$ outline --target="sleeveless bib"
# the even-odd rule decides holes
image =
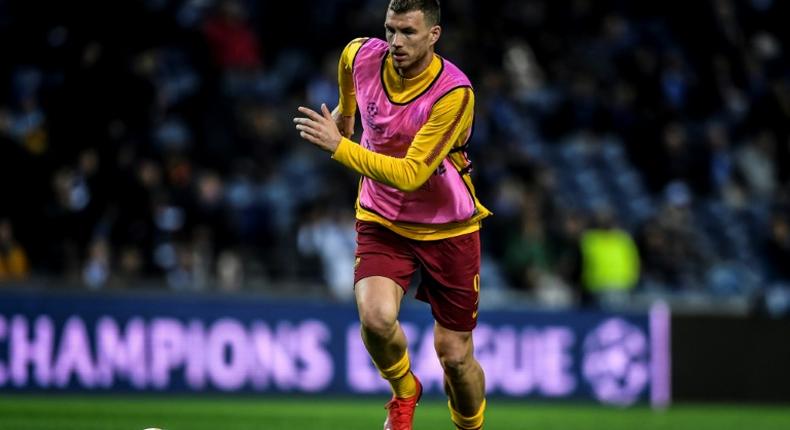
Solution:
[[[360,144],[371,151],[403,159],[415,135],[428,120],[433,105],[450,91],[459,87],[471,87],[469,80],[458,68],[447,60],[441,59],[442,67],[438,75],[425,91],[407,103],[402,104],[393,102],[385,91],[383,80],[383,69],[388,49],[387,43],[379,39],[370,38],[359,50],[354,60],[353,75],[357,102],[362,120],[363,132]],[[374,212],[390,221],[426,224],[442,224],[469,220],[475,214],[475,202],[460,173],[449,159],[445,158],[427,181],[416,191],[404,192],[392,187],[364,177],[360,188],[359,203],[364,209]],[[464,143],[469,137],[471,129],[464,138]]]

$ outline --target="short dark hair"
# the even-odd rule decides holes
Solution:
[[[389,9],[398,14],[405,13],[418,10],[422,11],[425,17],[426,21],[429,25],[438,25],[441,19],[440,4],[440,0],[390,0]]]

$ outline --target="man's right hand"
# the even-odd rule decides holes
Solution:
[[[332,117],[340,132],[343,137],[350,139],[354,133],[355,116],[343,116],[340,111],[339,106],[337,106],[332,112]]]

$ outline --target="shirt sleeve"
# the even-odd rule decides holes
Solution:
[[[355,56],[367,38],[359,38],[350,42],[342,51],[338,65],[338,74],[339,96],[338,105],[343,116],[354,116],[356,112],[356,106],[355,91],[353,79],[353,65]]]
[[[453,147],[461,145],[465,142],[472,124],[474,108],[474,94],[470,87],[461,87],[451,91],[440,99],[433,107],[429,119],[418,132],[404,157],[400,159],[371,151],[343,137],[332,157],[348,168],[369,178],[406,192],[415,191],[424,184]]]

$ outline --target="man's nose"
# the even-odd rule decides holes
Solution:
[[[394,33],[396,34],[393,34],[391,44],[394,47],[401,47],[402,45],[402,35],[401,37],[398,33]]]

